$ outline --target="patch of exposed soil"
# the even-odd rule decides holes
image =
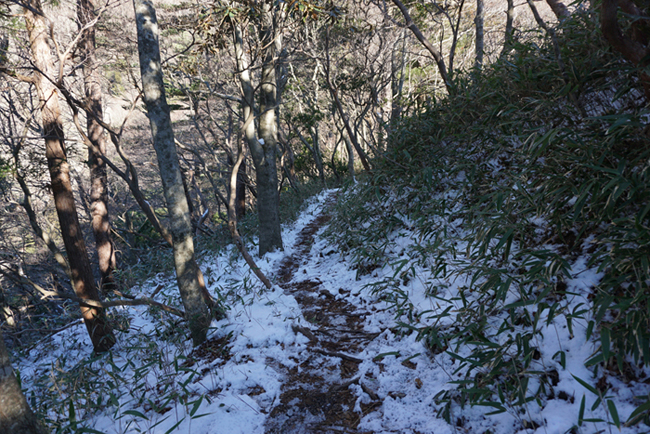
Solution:
[[[289,369],[284,367],[286,378],[280,398],[280,403],[273,408],[266,422],[265,432],[269,434],[316,433],[362,433],[356,429],[361,418],[381,403],[373,392],[363,384],[366,379],[358,376],[358,365],[363,361],[356,356],[376,335],[365,331],[363,324],[367,312],[359,310],[347,301],[335,298],[330,292],[322,288],[319,280],[302,280],[296,272],[310,254],[316,232],[331,219],[327,212],[337,197],[333,193],[325,203],[322,213],[303,229],[298,238],[296,253],[282,261],[278,274],[280,283],[285,292],[294,296],[301,308],[305,319],[310,323],[309,327],[293,326],[294,332],[304,334],[309,340],[310,357],[299,365]],[[361,412],[355,410],[357,396],[349,389],[353,383],[361,387],[373,398],[371,404],[360,404]]]

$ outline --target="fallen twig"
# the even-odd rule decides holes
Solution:
[[[315,352],[325,355],[335,357],[341,358],[341,359],[354,362],[359,363],[363,362],[363,360],[339,352],[330,352],[325,350],[319,349],[314,349]]]

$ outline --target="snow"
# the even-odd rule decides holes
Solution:
[[[227,319],[213,323],[209,339],[227,341],[225,352],[215,354],[214,360],[200,358],[189,364],[193,350],[182,327],[174,319],[143,307],[116,308],[116,314],[129,330],[117,333],[118,343],[111,353],[90,361],[90,341],[81,322],[53,336],[14,363],[29,396],[46,406],[45,394],[60,404],[46,408],[51,420],[66,421],[72,390],[85,397],[73,399],[78,424],[103,433],[206,433],[250,434],[263,433],[266,419],[278,402],[285,379],[282,367],[296,367],[309,358],[308,339],[291,328],[295,325],[309,327],[294,296],[276,286],[266,291],[231,245],[203,260],[202,266],[210,292],[224,296],[229,309]],[[407,335],[394,332],[399,317],[368,285],[399,273],[400,261],[412,255],[418,238],[403,227],[390,238],[388,265],[362,277],[349,266],[349,260],[317,232],[310,252],[294,275],[321,282],[321,288],[367,312],[364,331],[379,334],[354,357],[362,359],[356,376],[383,402],[360,419],[359,432],[388,433],[426,433],[489,432],[506,434],[525,433],[564,433],[577,426],[581,400],[585,397],[585,419],[609,420],[604,403],[591,410],[597,397],[576,380],[576,376],[594,388],[597,380],[584,363],[597,347],[585,338],[587,323],[575,320],[572,333],[561,315],[548,322],[548,311],[540,313],[538,343],[541,355],[540,364],[557,369],[556,399],[547,399],[542,407],[532,402],[524,407],[525,415],[510,411],[488,417],[495,408],[452,404],[450,411],[459,423],[450,424],[437,415],[441,410],[440,393],[447,391],[453,394],[456,386],[449,382],[463,378],[458,361],[444,351],[433,355],[413,333]],[[458,275],[453,279],[438,279],[430,274],[424,262],[413,279],[399,285],[424,327],[445,308],[454,314],[461,309],[457,296],[467,284],[467,276]],[[270,252],[257,265],[273,279],[283,259],[295,253],[299,232],[321,212],[325,199],[334,192],[329,190],[313,198],[296,222],[283,228],[284,251]],[[587,257],[573,261],[567,282],[568,308],[590,303],[586,296],[603,275],[587,267]],[[610,378],[606,397],[614,402],[623,422],[634,410],[633,397],[648,393],[648,388],[627,385]],[[145,296],[161,285],[165,286],[158,297],[180,307],[174,277],[159,275],[132,291]],[[606,422],[586,422],[574,432],[587,433],[617,429]],[[349,385],[356,398],[355,410],[361,414],[361,405],[372,401],[364,389],[357,383]],[[435,319],[439,328],[453,324],[454,316]],[[624,433],[644,432],[646,426],[622,427]],[[81,382],[92,377],[92,371],[99,374],[86,391]],[[463,262],[461,254],[448,261],[450,267]],[[522,418],[534,420],[539,427],[522,425]],[[451,231],[460,226],[458,221],[445,223]],[[433,285],[437,287],[437,298],[427,295]],[[559,350],[565,353],[565,367],[560,363]],[[505,303],[516,301],[514,290]],[[530,381],[529,390],[534,390],[540,384]],[[91,405],[99,399],[110,406]],[[463,357],[469,353],[461,348],[456,352]],[[459,244],[455,250],[460,253],[467,247]]]

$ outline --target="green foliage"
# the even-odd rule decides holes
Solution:
[[[12,177],[12,168],[8,161],[5,160],[0,157],[0,192],[4,192],[8,187],[8,185]]]
[[[601,344],[585,365],[614,374],[633,371],[638,364],[650,365],[650,181],[649,176],[650,140],[644,130],[650,111],[636,103],[641,92],[627,78],[626,65],[607,51],[591,15],[577,13],[563,24],[559,37],[566,69],[561,71],[549,41],[518,43],[509,57],[485,69],[479,79],[460,74],[455,77],[456,93],[406,118],[392,136],[386,158],[377,162],[373,181],[354,190],[341,205],[329,233],[349,255],[360,275],[389,264],[396,273],[372,284],[372,290],[394,306],[396,316],[406,330],[415,331],[432,353],[447,352],[456,362],[454,387],[436,396],[440,416],[451,422],[451,405],[480,405],[493,409],[492,414],[509,411],[519,415],[531,401],[541,405],[553,396],[559,370],[567,365],[564,351],[555,354],[556,366],[541,363],[538,340],[542,327],[564,323],[573,338],[575,323],[588,324],[586,337]],[[403,287],[424,272],[435,278],[423,282],[432,301],[441,307],[427,312],[412,304]],[[590,294],[569,293],[567,283],[583,257],[583,269],[596,270],[602,278]],[[617,428],[624,424],[606,391],[594,389],[598,397],[595,407],[602,405]],[[416,243],[402,251],[392,251],[403,227],[415,230]],[[641,399],[628,424],[639,423],[648,400]],[[458,282],[453,300],[445,296],[448,289],[439,282]]]

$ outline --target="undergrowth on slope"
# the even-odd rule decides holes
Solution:
[[[527,413],[523,428],[535,428],[544,423],[532,417],[528,405],[543,407],[549,399],[569,399],[556,391],[560,370],[565,369],[567,355],[562,347],[548,361],[541,357],[539,342],[552,328],[567,327],[571,339],[579,326],[587,340],[596,343],[594,352],[584,363],[600,381],[595,388],[589,379],[575,378],[596,397],[592,409],[603,406],[608,419],[599,421],[617,426],[650,423],[650,396],[635,397],[636,410],[624,421],[608,396],[610,375],[631,384],[642,382],[650,360],[650,142],[646,128],[650,114],[628,67],[606,46],[591,13],[576,13],[560,27],[558,35],[566,70],[560,70],[549,39],[541,43],[520,41],[508,57],[485,69],[477,81],[474,73],[456,78],[457,93],[404,120],[391,139],[390,149],[367,184],[357,187],[342,203],[328,234],[348,254],[360,275],[388,265],[395,272],[372,286],[372,290],[395,307],[396,316],[406,333],[415,332],[433,354],[445,352],[457,361],[454,385],[438,395],[435,402],[440,416],[453,423],[453,407],[467,404],[485,406],[497,412]],[[430,300],[441,307],[427,311],[411,302],[405,288],[411,279],[420,279]],[[600,278],[594,287],[582,292],[570,282],[589,269]],[[409,249],[394,248],[402,228],[416,231]],[[583,397],[575,428],[576,432],[587,422]]]

